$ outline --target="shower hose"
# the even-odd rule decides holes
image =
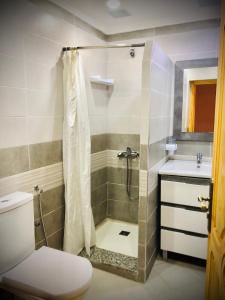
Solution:
[[[38,204],[40,213],[40,217],[42,228],[43,228],[44,238],[46,246],[48,246],[48,242],[47,238],[45,225],[43,219],[43,214],[42,203],[42,199],[43,189],[39,189],[38,185],[37,184],[34,188],[35,192],[36,190],[38,200]]]
[[[127,194],[130,200],[131,198],[132,200],[131,195],[131,188],[132,174],[132,170],[131,166],[132,160],[127,156],[127,181],[126,183],[127,187]]]

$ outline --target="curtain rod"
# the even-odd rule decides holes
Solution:
[[[66,51],[76,50],[91,49],[99,49],[116,48],[124,48],[129,47],[127,48],[140,47],[144,47],[145,45],[145,43],[140,43],[138,44],[129,44],[131,45],[123,44],[112,45],[92,46],[86,46],[70,47],[63,47],[63,51],[65,52]]]

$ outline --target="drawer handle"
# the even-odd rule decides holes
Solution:
[[[198,198],[198,202],[200,202],[200,207],[203,212],[207,212],[208,210],[210,199],[211,198],[200,196]]]

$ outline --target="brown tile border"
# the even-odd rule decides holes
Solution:
[[[28,146],[19,146],[21,147],[17,147],[0,149],[0,160],[1,164],[0,171],[0,178],[1,178],[14,175],[28,171],[29,171],[29,161],[28,150]]]
[[[147,170],[148,166],[148,145],[141,144],[140,147],[140,169],[145,170]]]
[[[135,186],[131,186],[131,195],[129,199],[129,196],[127,194],[127,188],[125,184],[118,184],[108,182],[108,199],[111,200],[126,201],[131,202],[140,200],[139,199],[139,187]]]
[[[118,168],[108,167],[107,170],[107,176],[108,180],[110,183],[121,184],[126,184],[126,169],[124,168]],[[134,186],[139,186],[139,170],[134,170],[133,168],[132,173],[132,178],[131,185]]]
[[[100,169],[91,173],[91,190],[93,191],[100,186],[106,183],[107,181],[107,167]]]
[[[107,213],[110,218],[133,223],[137,224],[138,222],[138,203],[136,202],[130,202],[130,203],[126,201],[108,200],[108,211]]]
[[[140,135],[136,134],[118,134],[110,133],[112,134],[107,134],[107,149],[112,150],[125,150],[127,146],[132,148],[133,150],[138,151],[140,150]]]
[[[94,207],[100,204],[105,201],[107,201],[107,183],[103,183],[103,184],[97,187],[96,189],[92,190],[91,195],[91,203],[92,207]]]
[[[60,140],[58,141],[53,141],[44,143],[34,144],[29,145],[30,161],[30,170],[34,169],[57,163],[62,161],[62,141]]]
[[[102,151],[107,150],[107,134],[100,134],[98,135],[92,135],[91,138],[91,154]]]

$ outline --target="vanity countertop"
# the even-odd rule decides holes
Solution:
[[[168,160],[159,171],[159,174],[164,175],[172,175],[183,176],[194,177],[207,178],[211,178],[212,169],[212,165],[211,162],[206,161],[208,162],[203,161],[201,164],[200,168],[197,168],[197,162],[193,160]]]

